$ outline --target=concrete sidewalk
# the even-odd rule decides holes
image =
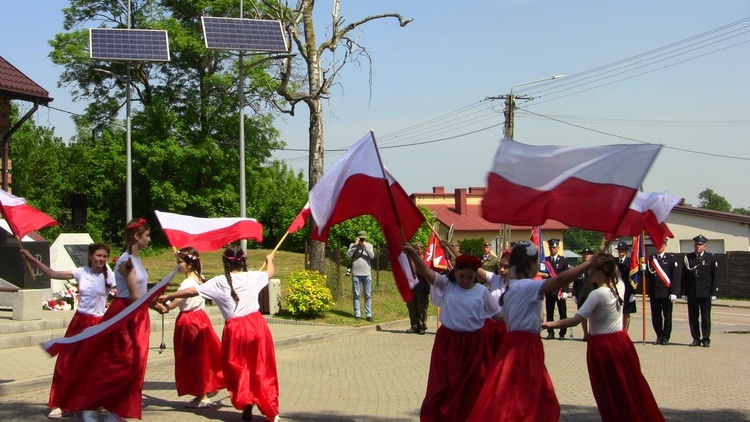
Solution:
[[[40,343],[63,336],[74,311],[50,311],[43,313],[43,321],[13,321],[6,318],[0,318],[0,363],[0,397],[24,393],[30,391],[49,388],[56,359],[50,356],[40,347]],[[376,330],[375,325],[360,327],[339,326],[300,321],[295,321],[265,316],[271,331],[277,348],[299,343],[325,339],[334,336],[355,334],[361,330]],[[174,364],[173,341],[175,312],[164,316],[164,331],[162,332],[162,316],[151,309],[150,313],[152,325],[148,363],[149,369]],[[206,307],[219,337],[223,328],[223,320],[217,307]],[[19,342],[26,345],[19,347],[11,347]],[[163,341],[167,349],[159,348]],[[27,331],[16,332],[25,328]]]

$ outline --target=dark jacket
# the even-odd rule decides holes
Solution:
[[[718,263],[714,255],[705,251],[699,259],[695,252],[686,254],[683,263],[681,282],[681,294],[690,298],[708,298],[712,296],[718,296],[718,287],[716,275],[716,271]]]
[[[676,294],[676,285],[677,281],[675,277],[677,266],[678,265],[673,256],[665,253],[660,257],[656,254],[651,255],[648,260],[647,269],[648,294],[650,298],[661,299],[668,299],[670,294]],[[661,268],[668,279],[671,283],[669,288],[665,283],[661,278],[654,267],[654,259],[657,265]]]

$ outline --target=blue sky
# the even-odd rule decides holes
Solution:
[[[750,2],[737,0],[694,1],[564,2],[541,1],[343,0],[340,13],[349,23],[374,13],[396,12],[415,20],[401,29],[393,18],[371,22],[354,32],[373,58],[371,83],[367,63],[347,65],[325,106],[326,168],[370,129],[375,131],[384,163],[408,192],[429,192],[434,185],[448,189],[484,185],[503,129],[502,103],[484,99],[508,93],[514,85],[562,74],[569,76],[553,81],[515,87],[514,94],[535,97],[519,104],[515,122],[515,139],[528,144],[585,146],[641,142],[665,144],[644,183],[644,191],[667,191],[697,206],[699,192],[710,187],[736,207],[750,208],[750,77],[750,19]],[[56,87],[61,68],[50,64],[48,40],[62,30],[62,0],[1,0],[4,20],[1,55],[52,94],[52,107],[78,113],[85,105],[71,101],[69,89]],[[296,116],[278,119],[277,124],[289,149],[274,155],[307,172],[307,109],[298,105]],[[34,118],[38,124],[55,127],[56,134],[66,140],[74,130],[68,113],[41,107]],[[330,1],[316,1],[319,37],[329,25]]]

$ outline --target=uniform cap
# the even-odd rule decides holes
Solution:
[[[358,238],[366,238],[367,236],[367,232],[365,231],[359,231],[357,235]]]
[[[589,254],[593,255],[593,253],[592,249],[588,248],[584,248],[582,252],[582,254]]]
[[[699,235],[695,237],[694,236],[693,240],[695,243],[700,244],[704,244],[707,242],[707,238],[702,235]]]
[[[554,238],[553,239],[549,239],[547,242],[549,247],[558,247],[560,242],[560,239]]]
[[[492,246],[490,242],[489,241],[485,241],[483,244],[483,246]]]
[[[413,242],[412,245],[413,248],[424,248],[422,243],[417,241],[418,242]]]
[[[619,242],[616,249],[621,250],[627,250],[630,248],[628,244],[625,242]]]

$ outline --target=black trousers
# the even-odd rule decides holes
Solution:
[[[657,337],[658,338],[664,338],[668,340],[670,338],[672,329],[672,316],[673,304],[669,298],[651,298],[650,302],[651,304],[651,310],[652,324]]]
[[[546,317],[546,321],[554,321],[554,314],[555,306],[557,305],[559,317],[560,320],[567,318],[567,308],[565,299],[558,299],[557,293],[551,294],[547,293],[545,295]],[[560,328],[560,334],[564,337],[567,331],[567,328]],[[554,334],[554,330],[549,328],[547,333]]]
[[[710,314],[711,310],[711,302],[710,298],[694,298],[688,297],[687,301],[688,313],[688,317],[691,335],[694,340],[710,340],[711,326],[711,318]],[[700,315],[700,324],[699,321],[699,313]]]

